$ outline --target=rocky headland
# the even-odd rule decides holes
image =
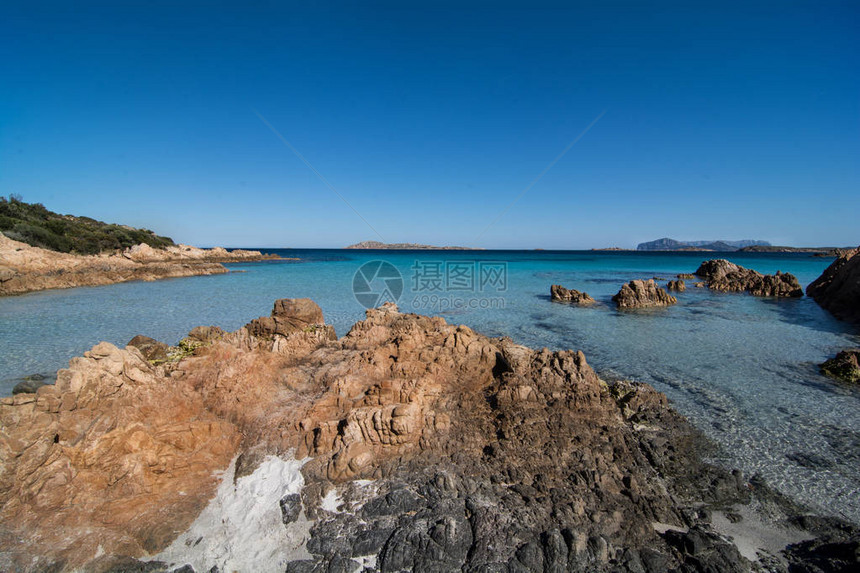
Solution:
[[[853,322],[860,322],[860,247],[843,253],[814,281],[806,289],[807,295],[811,297],[821,306],[838,318]]]
[[[589,295],[587,293],[578,291],[574,289],[568,289],[560,285],[551,285],[550,293],[551,297],[551,300],[561,302],[568,302],[581,305],[587,305],[594,304],[596,301]]]
[[[102,285],[137,280],[151,281],[156,279],[218,274],[229,272],[221,263],[229,262],[255,261],[276,258],[256,251],[238,250],[228,251],[222,248],[202,249],[186,245],[172,245],[162,248],[154,248],[146,244],[135,245],[117,253],[88,255],[64,253],[32,246],[25,243],[13,240],[0,233],[0,296],[18,294],[47,289]]]
[[[764,275],[754,270],[743,267],[724,259],[715,259],[706,261],[695,271],[695,275],[704,279],[710,289],[723,292],[747,292],[753,296],[776,297],[803,297],[803,291],[796,277],[789,273],[782,273],[778,271],[773,275]]]
[[[391,304],[372,310],[339,341],[312,300],[277,300],[272,313],[228,334],[215,327],[197,327],[176,347],[164,349],[143,338],[123,349],[102,342],[58,373],[56,384],[0,400],[0,569],[7,571],[292,571],[574,571],[654,573],[668,571],[827,571],[855,565],[859,533],[847,523],[810,516],[754,479],[707,464],[701,457],[713,447],[652,388],[643,384],[599,379],[581,352],[533,350],[505,338],[489,338],[438,318],[401,313]],[[765,507],[768,518],[792,544],[788,548],[734,545],[722,530],[756,507]],[[148,361],[140,347],[158,353]]]
[[[652,278],[647,280],[634,280],[622,286],[618,293],[611,298],[619,309],[631,309],[668,306],[677,303],[677,298],[668,294],[664,289],[660,288]]]

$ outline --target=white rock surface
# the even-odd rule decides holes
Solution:
[[[215,497],[184,534],[180,535],[169,547],[151,559],[167,562],[174,568],[190,563],[196,571],[208,571],[216,564],[220,571],[252,571],[262,573],[283,573],[287,561],[310,558],[305,546],[312,523],[301,513],[298,520],[285,526],[282,521],[279,500],[286,495],[300,493],[304,483],[301,468],[307,460],[283,459],[270,455],[252,474],[239,478],[234,485],[235,459],[225,472]]]

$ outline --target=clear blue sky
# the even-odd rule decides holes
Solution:
[[[245,1],[237,2],[27,2],[0,4],[0,195],[15,193],[59,211],[151,228],[178,241],[202,245],[334,247],[369,239],[506,248],[581,248],[625,246],[665,236],[681,239],[763,239],[791,245],[857,245],[860,241],[860,6],[857,2],[607,2],[548,4],[537,2],[346,3]],[[256,109],[366,218],[378,235],[314,174],[257,116]],[[483,235],[478,235],[603,111],[601,119]]]

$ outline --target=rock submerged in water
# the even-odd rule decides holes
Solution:
[[[860,383],[860,349],[849,349],[840,351],[835,357],[828,360],[820,365],[820,370],[822,374],[850,383]]]
[[[311,527],[300,550],[283,556],[287,571],[354,571],[363,563],[378,571],[592,571],[602,573],[682,571],[748,571],[751,565],[709,525],[709,507],[747,503],[753,490],[742,476],[705,463],[698,455],[706,445],[702,436],[669,406],[666,397],[645,384],[602,381],[578,351],[533,350],[503,338],[490,338],[439,318],[400,313],[394,304],[373,309],[340,340],[332,339],[318,307],[310,301],[277,301],[271,316],[213,338],[192,355],[153,367],[136,348],[99,344],[60,373],[58,385],[0,402],[0,570],[174,571],[185,563],[141,563],[180,537],[213,496],[217,473],[242,458],[252,467],[268,454],[310,459],[301,468],[304,484],[300,494],[272,498],[276,528]],[[231,570],[215,560],[199,571]]]
[[[551,301],[569,302],[582,305],[589,305],[597,302],[591,296],[584,292],[581,292],[574,289],[568,289],[560,285],[551,285]]]
[[[694,274],[704,279],[710,289],[723,292],[748,292],[754,296],[771,297],[803,297],[803,291],[796,277],[789,273],[782,273],[778,271],[773,275],[764,275],[754,270],[747,269],[724,259],[715,259],[703,262]]]
[[[669,291],[684,292],[686,291],[686,285],[684,280],[679,279],[677,280],[671,280],[667,282],[667,288]]]
[[[37,392],[40,387],[47,385],[53,384],[54,380],[46,376],[36,373],[24,377],[13,387],[12,392],[13,395],[20,394],[32,394]]]
[[[676,303],[677,299],[673,296],[669,295],[665,290],[659,287],[652,278],[646,281],[640,280],[634,280],[622,286],[620,290],[612,299],[616,304],[619,309],[630,309],[669,306]]]
[[[860,322],[860,247],[843,253],[814,281],[807,287],[806,294],[811,297],[821,306],[838,318],[853,322]]]

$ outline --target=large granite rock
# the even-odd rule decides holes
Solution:
[[[713,259],[702,263],[694,274],[704,279],[710,289],[725,292],[747,292],[755,296],[780,297],[803,297],[803,291],[796,277],[789,273],[782,273],[778,271],[773,275],[764,275],[754,270],[745,268],[724,259]]]
[[[261,536],[224,539],[224,544],[269,542],[285,531],[298,531],[288,553],[278,553],[281,571],[356,571],[361,563],[377,571],[591,571],[602,573],[677,571],[749,571],[750,565],[728,540],[716,534],[708,521],[711,509],[747,502],[757,490],[741,475],[711,466],[700,457],[708,444],[651,386],[600,380],[581,352],[535,350],[446,323],[442,318],[403,314],[391,303],[372,310],[340,340],[331,340],[318,308],[308,301],[278,301],[269,330],[258,322],[218,337],[183,359],[153,367],[134,346],[121,350],[102,342],[62,371],[56,385],[0,401],[0,570],[191,571],[188,560],[164,560],[159,552],[171,544],[193,552],[223,535],[222,520],[212,519],[203,536],[186,534],[190,523],[212,499],[219,479],[233,492],[273,455],[305,459],[299,495],[270,485],[282,475],[270,474],[252,492],[274,491],[270,506],[232,516],[253,526],[264,512],[272,518]],[[217,552],[196,559],[196,571],[255,570],[240,563],[225,563]],[[218,477],[234,458],[236,474]],[[857,537],[848,527],[846,542]]]
[[[298,332],[317,329],[325,330],[331,339],[336,339],[333,327],[325,325],[322,311],[318,305],[309,298],[301,299],[280,299],[275,302],[271,315],[267,317],[261,317],[252,321],[245,327],[251,335],[260,338],[269,338],[275,335],[286,336]]]
[[[665,290],[659,287],[652,278],[646,281],[640,280],[634,280],[622,286],[620,290],[612,299],[616,304],[619,309],[629,309],[655,307],[668,306],[676,303],[677,299],[673,296],[669,295]]]
[[[824,271],[821,276],[811,283],[807,288],[807,295],[811,297],[821,306],[840,319],[856,322],[860,322],[860,246],[859,248],[845,252]]]
[[[820,365],[820,370],[825,375],[851,383],[856,383],[860,382],[860,349],[851,349],[841,351],[833,358],[826,361]]]
[[[100,551],[117,556],[140,556],[159,548],[188,526],[212,495],[218,481],[213,472],[226,468],[235,452],[241,436],[234,424],[206,410],[201,396],[185,384],[175,384],[151,366],[134,346],[123,350],[103,341],[59,371],[56,384],[39,388],[35,394],[20,394],[0,400],[0,571],[70,570],[95,558]]]
[[[550,294],[551,292],[551,301],[569,302],[582,305],[587,305],[595,303],[595,300],[589,295],[587,293],[578,291],[574,289],[568,289],[560,285],[551,285]]]

